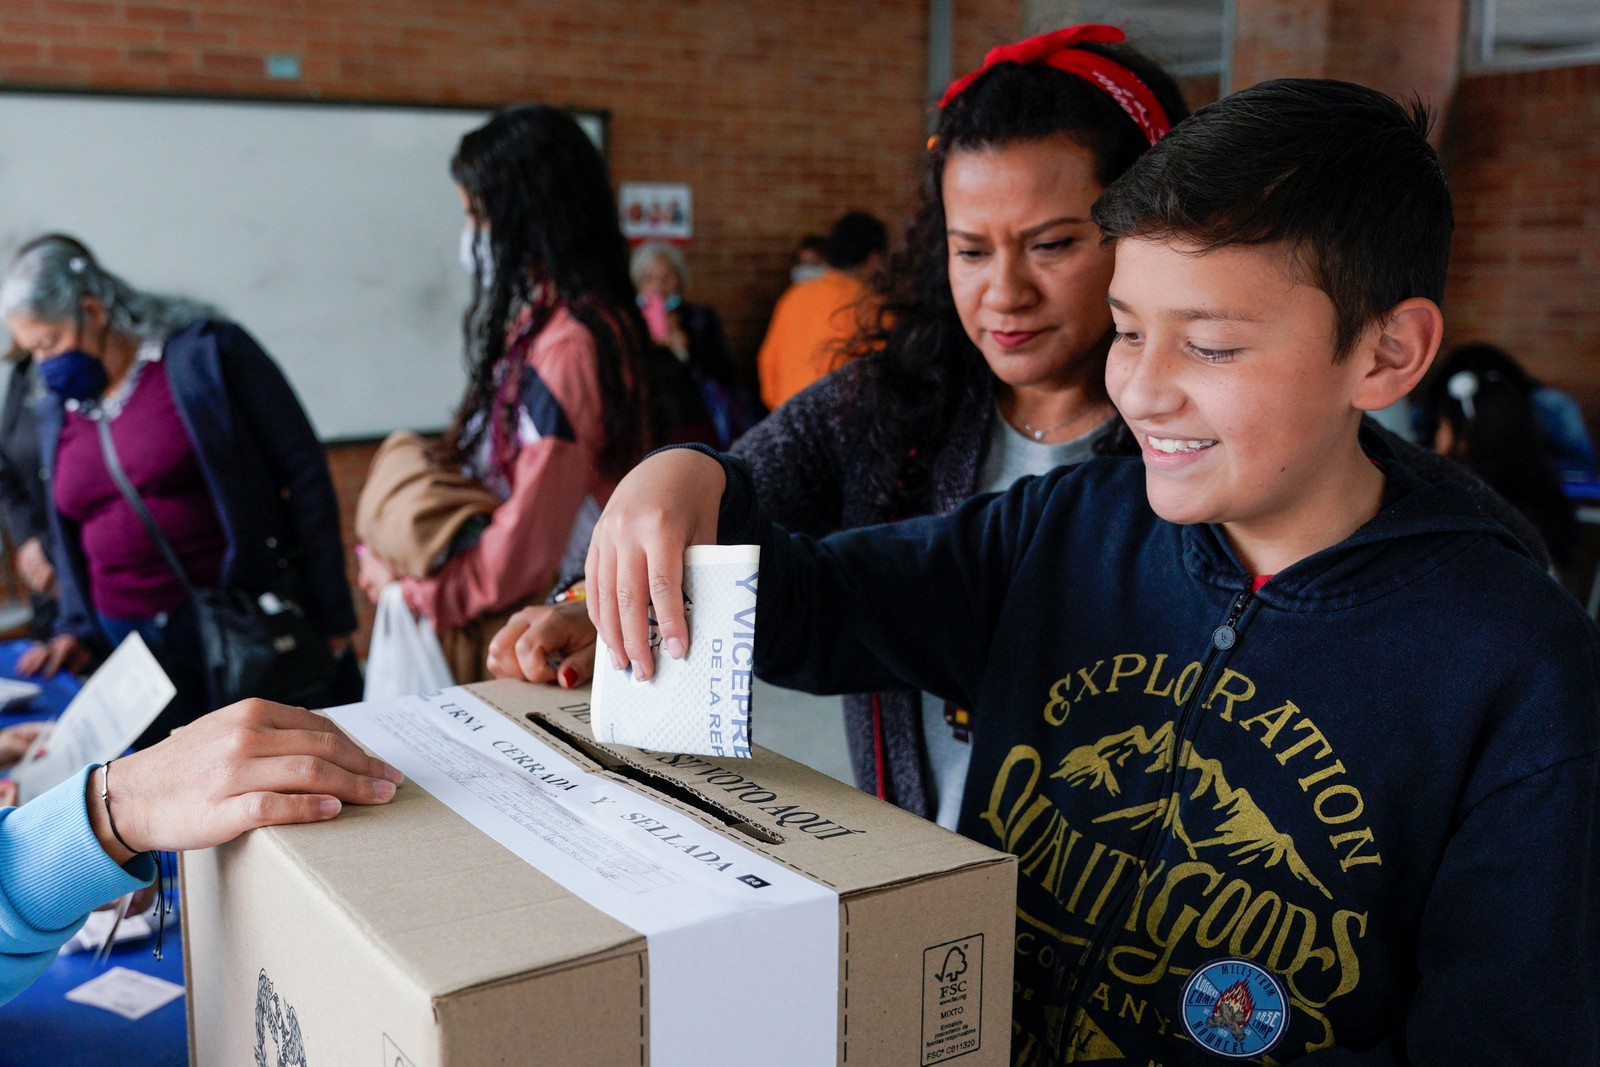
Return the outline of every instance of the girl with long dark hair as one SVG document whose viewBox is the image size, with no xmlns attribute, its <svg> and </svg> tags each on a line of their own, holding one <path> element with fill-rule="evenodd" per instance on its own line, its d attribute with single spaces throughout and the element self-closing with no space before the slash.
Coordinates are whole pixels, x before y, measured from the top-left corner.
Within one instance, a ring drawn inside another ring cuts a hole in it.
<svg viewBox="0 0 1600 1067">
<path fill-rule="evenodd" d="M 467 470 L 500 501 L 483 523 L 464 525 L 443 564 L 427 574 L 403 577 L 406 603 L 438 628 L 459 682 L 482 674 L 482 642 L 510 608 L 544 597 L 562 574 L 579 574 L 591 529 L 618 478 L 643 454 L 648 437 L 642 372 L 649 337 L 637 307 L 605 162 L 591 140 L 565 111 L 540 105 L 522 105 L 501 112 L 463 138 L 450 166 L 468 219 L 462 238 L 463 263 L 474 276 L 473 297 L 462 321 L 470 383 L 433 458 L 442 465 Z M 392 563 L 370 549 L 362 554 L 361 585 L 372 599 L 396 575 Z"/>
</svg>

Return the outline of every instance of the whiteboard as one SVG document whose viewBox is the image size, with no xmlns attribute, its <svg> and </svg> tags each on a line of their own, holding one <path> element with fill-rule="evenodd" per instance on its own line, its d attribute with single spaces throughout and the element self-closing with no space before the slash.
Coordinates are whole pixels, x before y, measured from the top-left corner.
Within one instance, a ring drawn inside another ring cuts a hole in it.
<svg viewBox="0 0 1600 1067">
<path fill-rule="evenodd" d="M 283 368 L 324 440 L 378 436 L 394 428 L 437 429 L 446 424 L 466 385 L 460 324 L 472 281 L 458 262 L 458 240 L 465 218 L 447 166 L 461 136 L 487 119 L 487 110 L 0 91 L 0 256 L 7 263 L 19 245 L 45 231 L 62 231 L 84 240 L 104 266 L 140 289 L 182 294 L 213 303 L 251 332 Z M 595 114 L 577 116 L 597 141 L 604 124 Z"/>
</svg>

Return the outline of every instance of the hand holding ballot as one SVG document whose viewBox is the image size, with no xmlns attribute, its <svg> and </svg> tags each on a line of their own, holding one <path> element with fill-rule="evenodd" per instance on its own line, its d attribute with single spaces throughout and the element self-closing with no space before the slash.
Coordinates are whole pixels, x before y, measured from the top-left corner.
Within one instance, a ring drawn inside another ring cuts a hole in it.
<svg viewBox="0 0 1600 1067">
<path fill-rule="evenodd" d="M 698 450 L 682 448 L 657 453 L 636 466 L 616 487 L 593 533 L 586 562 L 587 612 L 618 669 L 632 666 L 635 679 L 647 681 L 656 673 L 651 648 L 652 606 L 661 649 L 674 659 L 682 659 L 689 650 L 689 633 L 684 611 L 683 584 L 684 551 L 689 545 L 717 543 L 718 512 L 727 479 L 719 462 Z"/>
<path fill-rule="evenodd" d="M 262 826 L 321 821 L 335 817 L 346 803 L 373 805 L 391 801 L 402 776 L 394 767 L 368 755 L 325 717 L 300 709 L 252 698 L 213 712 L 176 731 L 154 747 L 117 759 L 111 764 L 108 802 L 100 803 L 104 771 L 90 774 L 88 808 L 92 830 L 108 854 L 121 864 L 139 851 L 205 849 Z"/>
</svg>

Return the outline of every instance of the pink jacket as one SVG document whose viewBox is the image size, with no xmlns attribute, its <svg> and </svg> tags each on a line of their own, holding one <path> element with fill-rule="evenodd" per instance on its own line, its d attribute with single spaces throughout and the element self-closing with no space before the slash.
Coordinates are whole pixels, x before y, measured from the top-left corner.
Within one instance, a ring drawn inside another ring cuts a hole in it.
<svg viewBox="0 0 1600 1067">
<path fill-rule="evenodd" d="M 559 578 L 562 559 L 587 500 L 602 508 L 617 484 L 599 471 L 597 459 L 604 440 L 596 348 L 591 333 L 563 307 L 557 309 L 529 348 L 517 410 L 519 447 L 510 477 L 510 494 L 496 510 L 477 544 L 451 558 L 431 577 L 404 579 L 405 598 L 412 609 L 428 616 L 438 629 L 458 628 L 479 615 L 511 608 L 542 598 Z"/>
</svg>

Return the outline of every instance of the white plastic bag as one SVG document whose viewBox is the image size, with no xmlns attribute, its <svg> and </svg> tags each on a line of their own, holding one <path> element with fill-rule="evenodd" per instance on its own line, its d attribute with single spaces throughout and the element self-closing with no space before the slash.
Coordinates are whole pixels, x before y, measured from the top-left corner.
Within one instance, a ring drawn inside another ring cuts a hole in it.
<svg viewBox="0 0 1600 1067">
<path fill-rule="evenodd" d="M 404 599 L 400 583 L 392 582 L 383 589 L 378 601 L 365 672 L 364 699 L 369 701 L 441 689 L 455 684 L 446 662 L 437 636 L 429 622 L 412 614 Z"/>
</svg>

